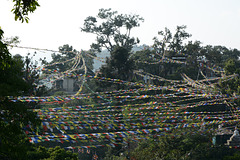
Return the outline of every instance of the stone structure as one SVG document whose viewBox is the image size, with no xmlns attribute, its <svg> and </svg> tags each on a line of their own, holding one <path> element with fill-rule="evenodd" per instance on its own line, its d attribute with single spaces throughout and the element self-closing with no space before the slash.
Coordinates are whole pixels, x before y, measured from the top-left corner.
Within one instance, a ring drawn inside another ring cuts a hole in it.
<svg viewBox="0 0 240 160">
<path fill-rule="evenodd" d="M 55 81 L 55 85 L 54 86 L 56 90 L 64 91 L 69 92 L 73 92 L 77 89 L 75 87 L 76 80 L 72 78 L 65 77 L 64 79 L 60 79 Z"/>
<path fill-rule="evenodd" d="M 63 83 L 63 89 L 68 92 L 73 92 L 74 90 L 74 86 L 75 80 L 71 78 L 64 78 Z"/>
<path fill-rule="evenodd" d="M 226 145 L 233 146 L 239 146 L 240 144 L 240 137 L 239 132 L 237 128 L 236 127 L 232 136 L 231 136 L 229 140 L 228 139 Z"/>
</svg>

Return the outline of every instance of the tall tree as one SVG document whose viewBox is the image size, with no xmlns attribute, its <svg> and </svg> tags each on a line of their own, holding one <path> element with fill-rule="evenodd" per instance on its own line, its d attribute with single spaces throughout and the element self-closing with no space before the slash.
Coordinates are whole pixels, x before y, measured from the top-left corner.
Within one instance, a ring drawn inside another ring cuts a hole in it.
<svg viewBox="0 0 240 160">
<path fill-rule="evenodd" d="M 10 102 L 6 96 L 11 95 L 13 96 L 20 95 L 26 90 L 27 83 L 23 79 L 22 65 L 23 66 L 21 59 L 13 58 L 10 53 L 5 42 L 3 42 L 3 31 L 0 27 L 0 86 L 1 90 L 0 95 L 0 159 L 24 159 L 30 144 L 25 134 L 24 135 L 23 127 L 29 124 L 31 124 L 34 130 L 34 126 L 38 125 L 39 123 L 36 116 L 33 112 L 27 110 L 28 108 L 25 104 L 21 103 Z M 37 4 L 35 0 L 13 0 L 15 3 L 15 7 L 13 10 L 15 15 L 15 19 L 24 21 L 28 22 L 27 16 L 29 12 L 33 12 Z"/>
<path fill-rule="evenodd" d="M 23 70 L 24 66 L 24 63 L 21 56 L 16 56 L 10 59 L 10 66 L 4 69 L 5 70 L 0 70 L 0 76 L 1 74 L 0 83 L 0 88 L 1 88 L 0 92 L 0 96 L 13 96 L 20 95 L 24 93 L 27 94 L 28 90 L 30 89 L 30 85 L 22 78 L 24 78 L 24 74 Z"/>
<path fill-rule="evenodd" d="M 103 9 L 99 9 L 99 14 L 95 17 L 91 16 L 87 17 L 84 21 L 84 26 L 80 29 L 85 32 L 90 33 L 96 34 L 97 38 L 96 37 L 97 42 L 92 44 L 91 47 L 96 50 L 101 51 L 102 47 L 106 48 L 110 53 L 114 50 L 115 46 L 119 46 L 127 48 L 129 50 L 131 50 L 133 45 L 139 43 L 139 39 L 130 36 L 131 30 L 135 27 L 139 27 L 141 22 L 145 21 L 144 20 L 144 19 L 138 15 L 126 15 L 120 14 L 119 15 L 117 11 L 113 11 L 110 9 L 105 9 L 101 8 Z"/>
<path fill-rule="evenodd" d="M 0 101 L 0 155 L 0 159 L 7 160 L 12 160 L 17 159 L 22 160 L 26 159 L 26 155 L 28 151 L 31 147 L 31 145 L 23 129 L 27 126 L 31 126 L 32 132 L 32 133 L 36 132 L 34 128 L 40 124 L 40 120 L 37 119 L 37 115 L 31 111 L 28 110 L 28 105 L 20 102 L 13 102 L 9 101 L 6 97 L 6 99 Z"/>
<path fill-rule="evenodd" d="M 23 61 L 24 65 L 22 69 L 24 73 L 24 80 L 26 81 L 29 86 L 29 87 L 27 95 L 34 95 L 36 94 L 36 90 L 37 84 L 39 81 L 39 79 L 40 71 L 36 69 L 37 67 L 37 63 L 38 65 L 37 61 L 33 62 L 33 57 L 35 56 L 36 52 L 35 52 L 32 57 L 30 57 L 30 53 L 28 53 L 26 57 L 25 58 L 25 59 L 19 55 L 19 59 Z M 14 57 L 16 57 L 15 55 Z"/>
<path fill-rule="evenodd" d="M 56 70 L 59 72 L 64 72 L 70 69 L 74 66 L 75 61 L 79 52 L 80 51 L 78 51 L 68 44 L 66 44 L 64 45 L 59 47 L 59 50 L 60 54 L 53 53 L 52 56 L 52 61 L 48 63 L 45 60 L 44 64 L 51 65 L 46 68 Z M 91 50 L 87 51 L 83 51 L 82 49 L 81 54 L 83 59 L 84 58 L 86 66 L 87 66 L 88 70 L 88 72 L 92 74 L 93 66 L 93 60 L 92 56 L 95 56 L 94 52 Z M 77 68 L 81 67 L 83 65 L 83 61 L 81 60 L 76 67 Z M 77 73 L 82 73 L 82 69 L 81 71 L 74 71 Z M 56 64 L 56 65 L 53 64 L 57 63 Z M 61 62 L 63 63 L 58 63 Z"/>
<path fill-rule="evenodd" d="M 220 46 L 214 46 L 208 45 L 204 47 L 203 46 L 202 53 L 210 63 L 217 65 L 219 65 L 219 66 L 223 64 L 222 61 L 223 63 L 223 53 L 222 55 L 223 48 Z"/>
<path fill-rule="evenodd" d="M 191 37 L 191 34 L 190 34 L 185 31 L 187 27 L 188 26 L 183 25 L 182 26 L 178 26 L 176 27 L 176 31 L 174 34 L 167 28 L 165 28 L 165 31 L 159 31 L 158 34 L 160 36 L 160 40 L 158 37 L 155 37 L 153 38 L 154 42 L 154 47 L 158 52 L 160 54 L 163 56 L 167 53 L 169 54 L 172 53 L 182 52 L 183 50 L 183 41 L 188 38 Z"/>
<path fill-rule="evenodd" d="M 48 67 L 50 69 L 58 70 L 59 72 L 63 72 L 70 69 L 71 68 L 73 64 L 69 62 L 67 63 L 58 63 L 59 62 L 65 62 L 65 61 L 73 59 L 76 55 L 77 54 L 77 50 L 73 49 L 73 47 L 67 44 L 64 45 L 59 47 L 59 50 L 60 54 L 53 53 L 51 56 L 52 56 L 52 61 L 47 65 L 53 65 L 51 64 L 57 63 L 59 64 Z"/>
<path fill-rule="evenodd" d="M 187 27 L 184 25 L 181 26 L 177 26 L 176 28 L 176 32 L 174 33 L 173 33 L 167 28 L 166 27 L 164 31 L 159 31 L 158 34 L 160 37 L 161 38 L 155 37 L 153 38 L 154 42 L 154 48 L 156 51 L 156 56 L 154 57 L 158 57 L 159 60 L 163 59 L 168 58 L 172 59 L 172 57 L 177 56 L 179 56 L 179 53 L 183 53 L 184 49 L 184 45 L 183 43 L 187 38 L 191 37 L 191 34 L 187 33 L 186 30 Z M 182 65 L 174 63 L 160 63 L 158 67 L 159 67 L 159 70 L 160 76 L 168 78 L 173 78 L 173 77 L 178 79 L 181 77 L 176 75 L 175 73 L 180 71 L 182 67 Z"/>
<path fill-rule="evenodd" d="M 146 72 L 156 75 L 158 75 L 159 71 L 159 65 L 157 64 L 153 64 L 149 65 L 148 63 L 156 62 L 156 58 L 155 50 L 143 49 L 145 50 L 141 50 L 134 53 L 133 54 L 131 57 L 131 60 L 135 62 L 135 68 L 133 69 L 137 70 L 141 70 L 141 69 L 145 71 Z M 156 57 L 158 58 L 160 57 L 158 56 Z"/>
<path fill-rule="evenodd" d="M 10 66 L 11 60 L 11 55 L 7 47 L 7 44 L 3 42 L 3 36 L 4 32 L 1 28 L 0 26 L 0 70 L 4 70 L 6 68 Z"/>
<path fill-rule="evenodd" d="M 187 74 L 190 78 L 194 79 L 198 79 L 202 78 L 200 74 L 199 73 L 199 64 L 198 60 L 200 60 L 202 56 L 201 52 L 202 50 L 201 42 L 200 41 L 196 41 L 194 42 L 190 41 L 185 45 L 184 46 L 183 52 L 186 56 L 186 67 L 180 69 L 179 72 Z"/>
<path fill-rule="evenodd" d="M 28 160 L 60 160 L 77 160 L 78 158 L 78 154 L 70 151 L 66 151 L 65 149 L 61 148 L 58 146 L 54 148 L 50 148 L 48 149 L 42 146 L 38 146 L 38 148 L 34 148 L 33 150 L 29 151 L 27 155 L 25 155 Z"/>
<path fill-rule="evenodd" d="M 38 7 L 40 6 L 38 2 L 38 0 L 11 0 L 14 2 L 14 6 L 12 10 L 12 12 L 13 12 L 15 16 L 15 20 L 20 20 L 18 21 L 24 22 L 24 21 L 28 23 L 29 19 L 28 17 L 28 13 L 30 13 L 34 12 L 37 8 Z"/>
<path fill-rule="evenodd" d="M 235 49 L 226 49 L 224 53 L 223 51 L 223 58 L 224 60 L 233 59 L 237 59 L 235 60 L 239 59 L 240 55 L 240 51 L 238 49 L 234 48 Z"/>
<path fill-rule="evenodd" d="M 129 156 L 133 159 L 164 159 L 168 160 L 171 159 L 186 160 L 215 159 L 223 159 L 224 156 L 231 155 L 236 151 L 225 146 L 221 146 L 217 147 L 212 145 L 211 140 L 210 142 L 211 135 L 205 134 L 204 135 L 199 133 L 199 131 L 195 131 L 195 135 L 188 134 L 186 135 L 179 135 L 174 137 L 170 136 L 164 136 L 160 137 L 157 139 L 151 139 L 147 141 L 139 143 L 137 147 L 133 150 L 131 150 Z M 178 134 L 180 133 L 174 133 L 176 134 L 174 135 Z"/>
<path fill-rule="evenodd" d="M 105 65 L 100 68 L 100 72 L 101 72 L 103 77 L 115 78 L 123 80 L 129 80 L 131 73 L 131 72 L 133 69 L 133 62 L 131 58 L 130 60 L 130 51 L 123 47 L 118 46 L 109 54 L 111 54 L 110 58 L 107 58 L 106 63 L 106 65 Z"/>
<path fill-rule="evenodd" d="M 187 26 L 183 25 L 181 26 L 177 26 L 176 31 L 173 37 L 172 41 L 170 45 L 171 50 L 175 51 L 176 52 L 182 52 L 183 50 L 183 41 L 188 38 L 191 37 L 191 34 L 187 33 L 186 30 Z"/>
<path fill-rule="evenodd" d="M 35 11 L 37 7 L 39 7 L 40 6 L 37 1 L 38 0 L 11 0 L 15 3 L 14 4 L 12 11 L 13 12 L 15 16 L 15 20 L 19 20 L 23 22 L 25 21 L 28 22 L 29 20 L 28 15 L 29 11 L 31 13 Z M 11 59 L 10 53 L 9 52 L 7 48 L 7 44 L 3 42 L 3 35 L 4 31 L 2 29 L 0 25 L 0 70 L 6 68 L 4 67 L 10 66 L 9 62 Z"/>
<path fill-rule="evenodd" d="M 2 68 L 0 71 L 1 76 L 0 81 L 0 118 L 0 159 L 24 159 L 27 152 L 30 148 L 30 145 L 23 129 L 27 125 L 31 124 L 33 131 L 35 127 L 39 124 L 36 114 L 28 110 L 28 105 L 20 102 L 11 102 L 6 96 L 19 96 L 24 94 L 28 96 L 29 91 L 32 87 L 32 84 L 23 79 L 25 76 L 26 70 L 24 70 L 24 62 L 20 54 L 10 58 L 10 65 L 3 70 Z M 31 78 L 30 68 L 27 75 Z"/>
<path fill-rule="evenodd" d="M 223 79 L 220 83 L 220 86 L 222 93 L 232 95 L 230 94 L 235 94 L 239 95 L 240 93 L 240 77 L 239 79 L 240 71 L 240 61 L 235 59 L 229 59 L 225 64 L 224 69 L 227 75 L 237 74 L 237 76 L 232 79 L 227 81 Z M 239 99 L 238 102 L 239 103 L 240 103 Z"/>
<path fill-rule="evenodd" d="M 171 31 L 167 28 L 165 26 L 165 31 L 160 31 L 159 30 L 158 35 L 162 37 L 163 38 L 159 39 L 156 37 L 153 38 L 154 42 L 154 45 L 153 45 L 157 52 L 163 56 L 165 52 L 165 50 L 169 49 L 170 44 L 172 39 L 172 35 Z"/>
<path fill-rule="evenodd" d="M 31 79 L 33 79 L 32 74 L 30 67 L 30 62 L 27 62 L 29 66 L 26 71 L 24 60 L 19 54 L 15 56 L 10 58 L 9 62 L 9 66 L 4 68 L 5 69 L 0 69 L 0 113 L 0 159 L 24 159 L 27 152 L 31 147 L 23 129 L 27 125 L 31 124 L 33 131 L 36 126 L 39 125 L 39 121 L 37 118 L 36 114 L 28 110 L 28 104 L 23 103 L 19 102 L 13 102 L 8 99 L 7 96 L 16 96 L 29 95 L 29 91 L 31 91 L 33 86 Z M 26 75 L 28 80 L 24 79 Z"/>
</svg>

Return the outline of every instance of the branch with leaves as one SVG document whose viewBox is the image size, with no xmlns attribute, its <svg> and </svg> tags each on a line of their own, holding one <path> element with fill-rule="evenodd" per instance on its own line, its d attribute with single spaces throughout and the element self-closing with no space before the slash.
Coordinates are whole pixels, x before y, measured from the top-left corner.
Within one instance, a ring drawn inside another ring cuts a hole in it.
<svg viewBox="0 0 240 160">
<path fill-rule="evenodd" d="M 116 46 L 120 46 L 125 48 L 131 50 L 132 46 L 139 43 L 140 42 L 138 38 L 131 37 L 130 35 L 131 31 L 134 27 L 139 27 L 141 22 L 145 21 L 144 20 L 144 19 L 138 15 L 116 14 L 118 13 L 117 11 L 113 11 L 110 9 L 100 9 L 98 14 L 96 17 L 90 16 L 85 19 L 83 27 L 80 29 L 84 32 L 88 33 L 92 33 L 96 35 L 96 40 L 97 42 L 92 44 L 91 47 L 92 48 L 100 52 L 102 48 L 106 48 L 111 53 Z"/>
</svg>

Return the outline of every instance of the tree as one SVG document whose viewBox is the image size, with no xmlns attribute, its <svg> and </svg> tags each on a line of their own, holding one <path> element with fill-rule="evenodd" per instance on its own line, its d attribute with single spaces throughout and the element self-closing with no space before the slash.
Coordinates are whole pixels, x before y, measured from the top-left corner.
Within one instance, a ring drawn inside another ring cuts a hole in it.
<svg viewBox="0 0 240 160">
<path fill-rule="evenodd" d="M 12 89 L 6 88 L 4 89 L 0 95 L 2 96 L 6 95 L 6 93 L 12 90 L 19 90 L 20 87 L 25 87 L 23 84 L 22 86 L 16 83 L 22 83 L 22 80 L 20 80 L 18 75 L 20 74 L 19 67 L 19 66 L 17 68 L 13 69 L 16 65 L 21 65 L 20 64 L 20 63 L 16 61 L 15 62 L 13 61 L 10 53 L 7 47 L 7 43 L 3 42 L 3 31 L 0 26 L 0 68 L 1 76 L 2 76 L 1 81 L 1 86 L 4 82 L 6 84 L 5 87 L 9 87 Z M 15 20 L 19 20 L 23 22 L 25 21 L 28 22 L 29 18 L 27 17 L 29 12 L 34 12 L 39 5 L 37 1 L 38 0 L 13 0 L 14 4 L 14 8 L 12 10 L 15 16 Z M 8 81 L 12 78 L 18 78 L 14 80 L 17 82 L 12 86 L 8 85 L 9 82 Z M 3 70 L 8 69 L 6 68 L 10 69 L 8 72 Z M 13 71 L 13 72 L 12 76 L 9 71 Z M 14 65 L 14 67 L 12 67 L 10 68 L 11 65 Z M 3 78 L 7 78 L 9 80 L 4 79 L 2 79 Z M 17 69 L 17 70 L 18 71 L 14 70 Z"/>
<path fill-rule="evenodd" d="M 39 71 L 37 69 L 36 71 L 36 66 L 29 57 L 29 55 L 24 58 L 20 55 L 18 54 L 14 56 L 13 56 L 11 60 L 9 61 L 11 65 L 3 70 L 0 70 L 1 77 L 0 81 L 0 85 L 1 89 L 0 94 L 3 96 L 7 96 L 26 95 L 34 95 L 35 93 L 36 84 L 38 80 L 39 75 Z"/>
<path fill-rule="evenodd" d="M 0 159 L 25 159 L 24 155 L 26 155 L 26 153 L 31 147 L 23 129 L 26 125 L 31 125 L 33 132 L 35 128 L 41 122 L 37 118 L 36 114 L 28 110 L 28 104 L 23 103 L 19 102 L 13 102 L 8 99 L 7 96 L 11 96 L 28 95 L 29 93 L 29 89 L 31 89 L 33 85 L 29 82 L 23 79 L 25 77 L 24 72 L 30 72 L 30 69 L 26 71 L 24 68 L 24 60 L 20 55 L 16 55 L 9 60 L 9 66 L 0 70 L 1 79 L 0 77 L 0 118 Z M 31 73 L 27 75 L 31 77 Z"/>
<path fill-rule="evenodd" d="M 152 138 L 146 141 L 142 142 L 139 143 L 137 147 L 132 151 L 131 151 L 129 156 L 133 159 L 169 159 L 188 160 L 211 159 L 223 159 L 223 157 L 227 155 L 231 155 L 234 151 L 224 146 L 212 146 L 212 144 L 210 140 L 210 135 L 205 135 L 197 134 L 193 135 L 189 134 L 185 135 L 178 135 L 173 137 L 171 136 L 165 136 L 159 137 L 159 140 L 153 139 Z"/>
<path fill-rule="evenodd" d="M 179 52 L 183 51 L 183 41 L 188 38 L 191 37 L 191 34 L 188 33 L 184 30 L 188 27 L 184 25 L 180 26 L 177 26 L 177 28 L 172 40 L 172 41 L 170 45 L 171 50 L 176 51 L 174 52 Z"/>
<path fill-rule="evenodd" d="M 195 79 L 201 79 L 202 77 L 199 73 L 199 64 L 198 60 L 201 59 L 202 55 L 201 53 L 202 49 L 201 42 L 199 41 L 194 41 L 196 42 L 189 41 L 184 47 L 183 52 L 186 56 L 186 67 L 180 69 L 179 72 L 184 73 L 190 77 L 190 78 Z"/>
<path fill-rule="evenodd" d="M 22 69 L 24 73 L 24 79 L 27 83 L 29 86 L 28 92 L 27 95 L 36 95 L 36 90 L 37 84 L 39 81 L 39 79 L 40 71 L 36 69 L 37 67 L 37 63 L 38 65 L 37 61 L 33 62 L 33 57 L 35 56 L 36 52 L 35 52 L 33 56 L 30 59 L 30 53 L 28 53 L 26 57 L 25 58 L 25 59 L 19 55 L 19 59 L 21 59 L 23 61 L 24 65 Z"/>
<path fill-rule="evenodd" d="M 114 48 L 114 50 L 109 54 L 111 54 L 110 58 L 107 58 L 106 63 L 106 65 L 105 65 L 100 68 L 100 72 L 101 72 L 103 77 L 114 78 L 124 80 L 129 80 L 131 73 L 131 72 L 133 69 L 133 62 L 130 58 L 130 54 L 129 50 L 123 47 L 118 46 Z"/>
<path fill-rule="evenodd" d="M 222 63 L 223 59 L 222 55 L 223 57 L 222 52 L 222 47 L 218 46 L 214 46 L 208 45 L 204 47 L 203 46 L 202 53 L 206 58 L 209 61 L 213 64 L 220 66 Z"/>
<path fill-rule="evenodd" d="M 91 48 L 98 50 L 100 52 L 103 46 L 105 48 L 110 52 L 112 52 L 116 46 L 120 46 L 125 48 L 129 50 L 131 50 L 132 46 L 135 44 L 139 43 L 139 38 L 135 39 L 134 37 L 130 37 L 131 30 L 135 27 L 136 27 L 140 26 L 140 22 L 144 22 L 144 19 L 138 15 L 116 14 L 118 13 L 117 11 L 113 11 L 110 9 L 105 9 L 101 8 L 103 9 L 99 9 L 99 13 L 96 17 L 90 16 L 85 19 L 84 22 L 83 28 L 81 28 L 81 30 L 87 33 L 91 33 L 96 34 L 97 38 L 97 42 L 92 44 Z M 97 24 L 100 22 L 102 24 Z M 126 33 L 121 33 L 124 32 Z"/>
<path fill-rule="evenodd" d="M 240 55 L 240 51 L 236 49 L 228 49 L 226 48 L 223 53 L 223 58 L 224 60 L 233 59 L 237 59 L 235 60 L 239 59 Z"/>
<path fill-rule="evenodd" d="M 13 7 L 12 12 L 13 12 L 15 16 L 15 20 L 19 20 L 23 22 L 25 21 L 28 23 L 29 20 L 28 15 L 29 11 L 31 13 L 35 11 L 37 7 L 39 7 L 40 6 L 37 1 L 38 0 L 11 0 L 15 3 Z M 10 66 L 9 62 L 11 59 L 10 53 L 9 52 L 7 48 L 7 44 L 3 42 L 3 33 L 4 33 L 0 25 L 0 70 L 4 69 L 5 67 Z"/>
<path fill-rule="evenodd" d="M 65 45 L 59 47 L 59 50 L 60 54 L 56 54 L 54 53 L 50 56 L 52 56 L 52 61 L 48 63 L 46 62 L 43 63 L 47 65 L 48 65 L 47 69 L 52 69 L 57 71 L 60 72 L 64 72 L 71 69 L 71 68 L 76 65 L 72 62 L 76 62 L 77 58 L 77 54 L 79 54 L 79 52 L 71 46 L 69 44 L 65 44 Z M 90 73 L 93 68 L 93 58 L 89 56 L 95 56 L 95 54 L 90 50 L 88 51 L 81 51 L 82 58 L 84 58 L 85 62 L 86 65 L 89 70 Z M 83 65 L 83 61 L 81 59 L 76 67 L 76 68 L 80 67 Z M 77 73 L 81 73 L 83 71 L 74 71 Z M 56 64 L 56 65 L 53 64 L 57 63 Z M 63 63 L 60 63 L 61 62 Z"/>
<path fill-rule="evenodd" d="M 0 85 L 1 89 L 0 96 L 0 159 L 25 159 L 25 156 L 30 147 L 30 144 L 24 132 L 23 128 L 27 125 L 31 125 L 34 131 L 35 126 L 39 125 L 39 122 L 35 113 L 28 111 L 27 105 L 19 102 L 13 102 L 9 100 L 6 96 L 18 96 L 22 94 L 26 89 L 28 85 L 23 79 L 23 74 L 22 70 L 23 64 L 21 60 L 17 58 L 18 57 L 13 58 L 10 53 L 5 42 L 3 42 L 3 31 L 0 27 Z M 24 20 L 28 21 L 27 14 L 35 10 L 34 7 L 36 1 L 23 0 L 13 0 L 16 4 L 13 10 L 15 15 L 15 19 Z"/>
<path fill-rule="evenodd" d="M 17 56 L 16 56 L 8 60 L 10 66 L 4 69 L 0 70 L 0 76 L 1 74 L 0 83 L 0 88 L 1 88 L 0 92 L 0 96 L 13 96 L 20 95 L 27 92 L 30 87 L 23 78 L 24 78 L 24 73 L 22 72 L 23 70 L 24 64 L 21 58 Z"/>
<path fill-rule="evenodd" d="M 37 115 L 31 111 L 28 110 L 27 104 L 26 104 L 19 102 L 12 102 L 8 100 L 10 99 L 4 98 L 6 99 L 0 101 L 0 155 L 0 159 L 20 159 L 24 160 L 26 157 L 24 156 L 28 153 L 27 152 L 31 147 L 30 143 L 23 129 L 24 128 L 28 125 L 30 125 L 33 133 L 34 133 L 35 129 L 35 127 L 39 125 L 40 121 L 37 119 Z"/>
<path fill-rule="evenodd" d="M 231 74 L 235 74 L 233 73 L 238 74 L 240 74 L 240 61 L 237 59 L 227 59 L 229 60 L 225 62 L 224 71 L 225 69 L 226 74 L 230 75 Z"/>
<path fill-rule="evenodd" d="M 171 58 L 175 56 L 180 56 L 177 54 L 185 52 L 184 51 L 184 46 L 183 41 L 188 38 L 191 37 L 191 34 L 190 34 L 185 31 L 187 27 L 184 25 L 180 26 L 177 26 L 176 31 L 174 34 L 167 28 L 165 28 L 165 31 L 159 31 L 158 34 L 160 36 L 160 40 L 158 37 L 154 37 L 153 39 L 154 41 L 154 45 L 153 45 L 156 51 L 156 58 L 158 54 L 159 59 L 158 57 L 159 60 L 167 58 L 173 59 Z M 178 72 L 183 68 L 182 65 L 170 63 L 160 63 L 159 66 L 160 72 L 159 70 L 160 76 L 167 78 L 174 77 L 178 79 L 180 78 L 179 73 L 177 75 L 176 72 Z M 178 75 L 177 77 L 175 76 Z"/>
<path fill-rule="evenodd" d="M 52 56 L 52 61 L 46 64 L 49 65 L 48 69 L 52 69 L 57 71 L 59 72 L 63 72 L 68 70 L 71 69 L 71 68 L 73 64 L 72 63 L 74 57 L 76 56 L 77 52 L 73 47 L 67 44 L 64 45 L 59 47 L 59 50 L 60 54 L 53 53 L 51 56 Z M 64 61 L 70 60 L 72 59 L 72 61 L 70 62 L 66 62 Z M 56 63 L 57 63 L 56 65 L 52 65 Z M 59 63 L 62 62 L 64 63 Z"/>
<path fill-rule="evenodd" d="M 226 156 L 222 159 L 224 160 L 239 160 L 240 158 L 240 152 L 238 151 L 236 152 L 232 155 Z"/>
<path fill-rule="evenodd" d="M 230 80 L 228 80 L 226 81 L 225 79 L 221 80 L 219 85 L 222 92 L 222 93 L 232 95 L 232 94 L 237 95 L 235 94 L 239 95 L 240 93 L 240 81 L 239 77 L 240 73 L 240 61 L 235 59 L 229 59 L 225 64 L 225 65 L 224 69 L 227 75 L 237 74 L 237 76 Z"/>
<path fill-rule="evenodd" d="M 93 71 L 93 64 L 94 62 L 92 58 L 96 56 L 92 50 L 85 51 L 81 50 L 80 52 L 76 50 L 71 46 L 67 44 L 64 45 L 59 47 L 59 50 L 60 54 L 57 54 L 53 53 L 52 56 L 52 61 L 48 63 L 44 60 L 46 59 L 41 59 L 43 64 L 45 64 L 44 70 L 43 73 L 44 73 L 42 77 L 48 76 L 49 74 L 53 75 L 54 74 L 59 76 L 62 78 L 66 77 L 70 77 L 75 80 L 74 85 L 74 91 L 81 89 L 82 89 L 82 85 L 86 82 L 83 82 L 84 77 L 79 75 L 82 75 L 86 73 L 88 75 L 95 75 Z M 56 89 L 62 89 L 61 84 L 59 85 L 56 83 L 57 84 L 55 88 Z M 64 74 L 67 73 L 69 74 Z"/>
<path fill-rule="evenodd" d="M 33 150 L 28 152 L 27 154 L 27 158 L 30 160 L 43 160 L 41 159 L 48 160 L 77 160 L 78 158 L 76 153 L 72 153 L 71 151 L 67 151 L 62 148 L 61 148 L 58 146 L 54 148 L 50 148 L 48 149 L 42 146 L 37 147 L 39 148 L 34 148 Z"/>
<path fill-rule="evenodd" d="M 131 59 L 134 63 L 135 62 L 134 70 L 138 72 L 144 72 L 141 74 L 147 75 L 148 73 L 154 75 L 158 76 L 161 75 L 161 76 L 163 75 L 165 70 L 162 70 L 162 67 L 164 64 L 155 63 L 162 57 L 160 55 L 156 54 L 156 50 L 152 49 L 145 49 L 138 51 L 132 54 Z M 163 83 L 165 82 L 159 81 L 159 79 L 157 80 L 153 80 L 153 82 L 155 85 L 159 85 L 161 82 L 163 86 Z"/>
<path fill-rule="evenodd" d="M 157 51 L 153 50 L 145 49 L 143 50 L 141 50 L 136 52 L 132 54 L 131 59 L 131 60 L 135 62 L 135 68 L 133 69 L 137 70 L 141 70 L 139 69 L 145 70 L 143 71 L 156 75 L 160 74 L 159 73 L 159 65 L 157 64 L 153 64 L 149 65 L 148 63 L 156 62 L 156 59 L 160 57 L 154 53 Z"/>
<path fill-rule="evenodd" d="M 7 44 L 6 44 L 2 41 L 4 32 L 3 31 L 0 26 L 0 70 L 4 70 L 6 68 L 10 66 L 11 57 L 7 47 Z"/>
<path fill-rule="evenodd" d="M 169 45 L 170 45 L 172 39 L 172 35 L 171 31 L 167 28 L 165 26 L 165 33 L 164 31 L 160 31 L 159 30 L 158 35 L 162 36 L 162 38 L 160 40 L 156 37 L 153 38 L 154 42 L 154 45 L 153 45 L 157 52 L 163 56 L 164 56 L 165 50 L 169 49 Z"/>
<path fill-rule="evenodd" d="M 184 25 L 181 26 L 177 26 L 176 31 L 174 34 L 167 28 L 165 28 L 165 31 L 159 31 L 158 34 L 161 38 L 162 39 L 159 39 L 156 37 L 153 38 L 154 42 L 154 47 L 157 51 L 159 55 L 160 53 L 164 58 L 164 56 L 167 52 L 171 54 L 171 53 L 173 54 L 178 52 L 182 52 L 184 47 L 183 46 L 183 40 L 187 39 L 187 38 L 191 37 L 191 34 L 188 33 L 184 30 L 188 27 Z"/>
<path fill-rule="evenodd" d="M 101 67 L 98 76 L 100 77 L 104 77 L 116 79 L 120 79 L 126 81 L 130 81 L 132 76 L 132 72 L 134 67 L 134 63 L 133 62 L 131 58 L 130 60 L 130 54 L 129 50 L 123 47 L 118 46 L 110 53 L 110 57 L 106 59 L 106 64 Z M 96 80 L 96 84 L 99 88 L 95 89 L 98 91 L 100 91 L 98 89 L 102 90 L 111 89 L 116 89 L 124 88 L 124 86 L 120 86 L 119 84 L 111 84 L 107 82 L 97 82 Z"/>
<path fill-rule="evenodd" d="M 13 12 L 15 16 L 15 20 L 20 20 L 18 21 L 24 22 L 24 21 L 28 23 L 29 19 L 28 17 L 28 13 L 30 13 L 34 12 L 37 8 L 38 7 L 40 6 L 38 2 L 37 1 L 39 0 L 12 0 L 15 4 L 14 3 L 14 8 L 12 9 L 12 13 Z"/>
</svg>

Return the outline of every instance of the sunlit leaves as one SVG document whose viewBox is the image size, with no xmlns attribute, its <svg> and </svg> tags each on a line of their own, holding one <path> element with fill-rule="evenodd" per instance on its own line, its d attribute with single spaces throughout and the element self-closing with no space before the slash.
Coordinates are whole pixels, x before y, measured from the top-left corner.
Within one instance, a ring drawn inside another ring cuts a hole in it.
<svg viewBox="0 0 240 160">
<path fill-rule="evenodd" d="M 90 33 L 96 34 L 97 38 L 96 37 L 97 42 L 92 45 L 92 48 L 100 52 L 102 48 L 106 48 L 109 52 L 113 51 L 114 47 L 118 45 L 126 48 L 130 50 L 134 44 L 135 44 L 139 43 L 139 39 L 136 39 L 132 37 L 130 37 L 130 33 L 132 28 L 140 26 L 140 23 L 144 21 L 144 19 L 138 15 L 117 14 L 119 13 L 117 11 L 113 11 L 109 8 L 110 9 L 99 9 L 99 14 L 95 17 L 89 16 L 84 20 L 84 24 L 81 30 L 85 32 Z"/>
<path fill-rule="evenodd" d="M 36 8 L 40 6 L 38 2 L 36 1 L 38 0 L 13 0 L 14 4 L 14 6 L 12 10 L 12 12 L 13 12 L 15 16 L 15 20 L 17 21 L 18 20 L 22 22 L 23 24 L 24 20 L 27 24 L 29 20 L 28 15 L 28 13 L 33 13 L 36 9 Z"/>
</svg>

